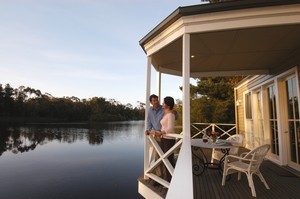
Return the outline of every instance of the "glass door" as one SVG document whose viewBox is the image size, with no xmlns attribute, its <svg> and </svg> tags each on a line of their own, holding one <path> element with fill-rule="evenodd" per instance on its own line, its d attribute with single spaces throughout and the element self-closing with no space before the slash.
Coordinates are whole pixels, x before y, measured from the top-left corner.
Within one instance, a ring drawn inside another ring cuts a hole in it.
<svg viewBox="0 0 300 199">
<path fill-rule="evenodd" d="M 300 127 L 299 112 L 298 91 L 296 77 L 294 76 L 289 78 L 285 82 L 287 97 L 288 121 L 289 131 L 289 139 L 288 143 L 289 155 L 289 164 L 295 164 L 300 167 Z"/>
<path fill-rule="evenodd" d="M 274 85 L 272 85 L 267 88 L 268 93 L 269 117 L 269 127 L 270 131 L 271 147 L 271 152 L 274 154 L 278 156 L 279 154 L 279 148 L 278 129 L 277 117 L 276 102 L 276 96 L 274 90 Z"/>
<path fill-rule="evenodd" d="M 256 100 L 255 107 L 256 111 L 254 112 L 256 113 L 255 120 L 255 125 L 254 125 L 256 129 L 255 130 L 255 147 L 262 145 L 264 142 L 264 124 L 262 108 L 262 97 L 261 92 L 260 90 L 255 92 L 255 102 Z"/>
</svg>

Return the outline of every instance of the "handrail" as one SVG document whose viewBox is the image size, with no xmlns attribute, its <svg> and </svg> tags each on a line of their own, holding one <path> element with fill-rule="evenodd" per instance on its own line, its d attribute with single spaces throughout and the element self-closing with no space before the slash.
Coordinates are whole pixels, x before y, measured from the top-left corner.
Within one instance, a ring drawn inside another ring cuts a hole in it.
<svg viewBox="0 0 300 199">
<path fill-rule="evenodd" d="M 192 138 L 194 138 L 202 134 L 202 136 L 209 130 L 214 131 L 218 131 L 216 132 L 220 133 L 220 137 L 225 137 L 225 136 L 229 137 L 237 133 L 235 132 L 236 128 L 236 124 L 217 123 L 192 123 L 191 126 L 199 132 L 192 136 Z M 225 129 L 221 127 L 223 126 L 227 126 L 225 127 L 232 126 L 230 129 Z M 200 125 L 203 127 L 201 128 L 197 127 L 198 124 L 198 126 Z"/>
<path fill-rule="evenodd" d="M 147 141 L 149 142 L 151 149 L 150 147 L 149 153 L 148 166 L 146 170 L 144 172 L 145 175 L 163 186 L 169 189 L 170 185 L 171 184 L 164 179 L 159 176 L 158 176 L 153 172 L 159 164 L 164 164 L 167 169 L 170 173 L 173 178 L 174 168 L 168 159 L 168 156 L 172 153 L 177 149 L 181 147 L 183 142 L 183 133 L 178 134 L 174 133 L 175 134 L 168 134 L 168 137 L 176 138 L 176 142 L 174 146 L 165 153 L 164 153 L 155 139 L 152 135 L 147 135 Z M 213 123 L 192 123 L 191 125 L 194 129 L 198 131 L 195 135 L 191 137 L 194 138 L 202 134 L 202 135 L 208 131 L 216 131 L 220 133 L 221 133 L 220 137 L 226 136 L 230 136 L 235 134 L 236 125 L 235 124 Z M 153 153 L 157 153 L 159 157 L 156 161 Z M 227 128 L 222 128 L 222 126 L 226 126 Z M 198 127 L 201 126 L 203 127 Z"/>
</svg>

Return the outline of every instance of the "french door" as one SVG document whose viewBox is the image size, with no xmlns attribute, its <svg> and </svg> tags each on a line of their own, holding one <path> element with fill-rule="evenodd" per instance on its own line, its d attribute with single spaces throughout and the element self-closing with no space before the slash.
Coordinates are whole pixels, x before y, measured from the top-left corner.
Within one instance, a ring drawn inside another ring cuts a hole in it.
<svg viewBox="0 0 300 199">
<path fill-rule="evenodd" d="M 287 97 L 286 101 L 287 105 L 288 123 L 289 130 L 288 135 L 288 157 L 289 155 L 288 161 L 290 166 L 293 166 L 300 167 L 300 129 L 299 108 L 299 96 L 296 77 L 294 76 L 287 78 L 285 81 L 285 85 Z"/>
<path fill-rule="evenodd" d="M 278 156 L 280 155 L 279 152 L 279 145 L 278 124 L 277 117 L 276 100 L 275 89 L 274 85 L 272 85 L 267 88 L 268 96 L 268 102 L 269 108 L 268 106 L 269 114 L 269 125 L 270 133 L 271 149 L 271 153 L 272 153 Z"/>
</svg>

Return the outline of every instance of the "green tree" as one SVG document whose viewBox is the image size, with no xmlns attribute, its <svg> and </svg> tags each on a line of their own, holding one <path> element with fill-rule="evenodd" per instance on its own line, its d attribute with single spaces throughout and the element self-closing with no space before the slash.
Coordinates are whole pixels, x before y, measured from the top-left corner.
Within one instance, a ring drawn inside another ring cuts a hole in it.
<svg viewBox="0 0 300 199">
<path fill-rule="evenodd" d="M 14 109 L 14 89 L 9 85 L 11 84 L 6 84 L 4 88 L 3 97 L 3 110 L 2 115 L 5 116 L 9 116 L 13 115 Z"/>
<path fill-rule="evenodd" d="M 134 107 L 130 104 L 124 105 L 113 99 L 106 100 L 104 97 L 94 97 L 91 99 L 85 99 L 81 100 L 75 96 L 69 97 L 57 98 L 48 93 L 42 94 L 41 91 L 29 87 L 21 86 L 15 89 L 8 84 L 3 88 L 1 83 L 0 85 L 0 111 L 1 121 L 11 120 L 12 121 L 34 121 L 57 122 L 62 121 L 67 122 L 90 121 L 114 121 L 135 120 L 144 119 L 144 108 L 141 103 L 138 107 Z"/>
<path fill-rule="evenodd" d="M 197 123 L 195 122 L 206 123 L 235 123 L 234 92 L 234 86 L 244 77 L 240 76 L 235 76 L 233 77 L 205 77 L 199 78 L 196 85 L 190 85 L 190 107 L 191 105 L 190 115 L 191 123 Z M 182 106 L 181 102 L 177 102 L 178 106 L 177 110 L 179 115 L 182 115 Z M 182 122 L 180 116 L 178 121 L 176 121 L 176 125 L 180 125 Z"/>
<path fill-rule="evenodd" d="M 203 122 L 228 123 L 234 123 L 235 119 L 234 98 L 234 86 L 244 77 L 240 76 L 235 77 L 203 77 L 197 82 L 197 86 L 193 89 L 194 94 L 194 98 L 192 98 L 192 103 L 199 104 L 199 113 L 198 111 L 199 116 L 196 116 Z"/>
</svg>

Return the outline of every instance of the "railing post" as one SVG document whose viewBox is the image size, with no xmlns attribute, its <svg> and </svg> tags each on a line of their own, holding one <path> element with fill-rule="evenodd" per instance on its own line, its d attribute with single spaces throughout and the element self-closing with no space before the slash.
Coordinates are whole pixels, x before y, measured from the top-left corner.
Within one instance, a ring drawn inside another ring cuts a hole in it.
<svg viewBox="0 0 300 199">
<path fill-rule="evenodd" d="M 145 119 L 145 131 L 147 127 L 147 125 L 148 111 L 150 107 L 149 97 L 150 97 L 151 79 L 151 56 L 148 56 L 147 59 L 147 72 L 146 89 L 146 102 Z M 150 149 L 150 145 L 146 135 L 144 135 L 144 179 L 148 179 L 149 178 L 145 175 L 145 171 L 149 168 L 149 160 L 150 156 L 149 153 Z"/>
</svg>

